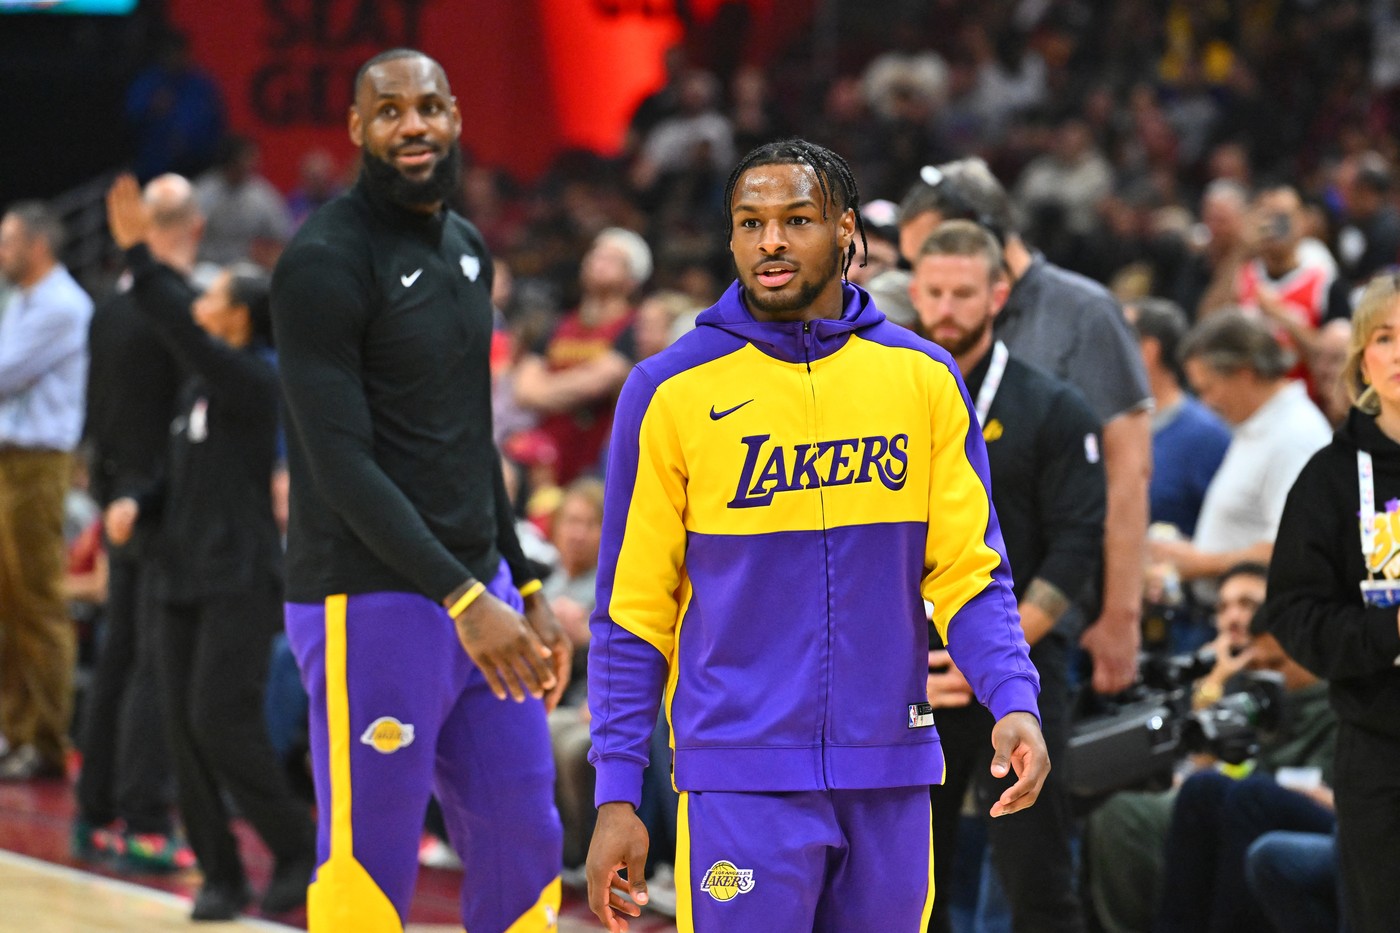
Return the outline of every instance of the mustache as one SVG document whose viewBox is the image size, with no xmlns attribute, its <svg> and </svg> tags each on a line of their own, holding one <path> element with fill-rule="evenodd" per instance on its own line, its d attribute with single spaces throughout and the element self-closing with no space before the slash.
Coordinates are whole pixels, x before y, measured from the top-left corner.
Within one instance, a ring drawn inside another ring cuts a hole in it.
<svg viewBox="0 0 1400 933">
<path fill-rule="evenodd" d="M 440 155 L 444 152 L 444 147 L 426 138 L 419 139 L 410 139 L 403 142 L 390 148 L 389 153 L 390 156 L 397 156 L 407 149 L 413 148 L 426 149 L 436 155 Z"/>
</svg>

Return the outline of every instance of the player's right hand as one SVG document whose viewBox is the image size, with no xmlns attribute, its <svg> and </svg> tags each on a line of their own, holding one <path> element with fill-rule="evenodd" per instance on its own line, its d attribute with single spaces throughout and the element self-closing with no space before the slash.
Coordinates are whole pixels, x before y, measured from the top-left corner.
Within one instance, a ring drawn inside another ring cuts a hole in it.
<svg viewBox="0 0 1400 933">
<path fill-rule="evenodd" d="M 527 694 L 538 699 L 555 686 L 556 677 L 548 661 L 552 653 L 539 639 L 524 617 L 489 592 L 483 592 L 454 622 L 459 640 L 467 653 L 482 672 L 493 694 L 500 700 L 508 695 L 517 702 L 523 702 Z"/>
<path fill-rule="evenodd" d="M 598 817 L 586 860 L 586 871 L 589 907 L 611 933 L 622 933 L 630 928 L 623 916 L 640 917 L 640 906 L 648 902 L 645 868 L 650 836 L 631 804 L 626 802 L 608 802 L 598 808 Z M 625 867 L 627 878 L 622 878 L 618 872 Z"/>
</svg>

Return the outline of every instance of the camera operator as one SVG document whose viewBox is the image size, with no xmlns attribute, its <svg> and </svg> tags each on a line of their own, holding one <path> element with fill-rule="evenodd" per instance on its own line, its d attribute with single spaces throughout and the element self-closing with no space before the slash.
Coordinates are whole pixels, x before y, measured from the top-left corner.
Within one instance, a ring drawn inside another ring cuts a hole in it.
<svg viewBox="0 0 1400 933">
<path fill-rule="evenodd" d="M 1249 669 L 1280 672 L 1288 700 L 1298 716 L 1296 745 L 1318 764 L 1301 767 L 1272 767 L 1283 749 L 1259 757 L 1252 773 L 1240 779 L 1216 769 L 1205 769 L 1187 778 L 1176 795 L 1164 849 L 1163 893 L 1155 933 L 1271 933 L 1271 925 L 1248 889 L 1245 876 L 1245 857 L 1250 845 L 1267 831 L 1330 832 L 1335 822 L 1331 789 L 1327 784 L 1336 735 L 1336 720 L 1326 705 L 1324 684 L 1286 655 L 1274 637 L 1262 631 L 1257 630 L 1247 654 Z"/>
<path fill-rule="evenodd" d="M 1086 823 L 1085 852 L 1088 898 L 1100 927 L 1107 933 L 1149 933 L 1162 895 L 1166 843 L 1178 787 L 1162 791 L 1123 791 L 1112 796 L 1091 814 Z M 1329 769 L 1335 725 L 1321 685 L 1286 679 L 1281 725 L 1277 733 L 1266 738 L 1253 765 L 1255 772 L 1273 773 L 1283 768 Z M 1265 600 L 1267 569 L 1259 564 L 1240 564 L 1228 570 L 1221 579 L 1217 596 L 1217 665 L 1196 685 L 1228 681 L 1226 674 L 1245 659 L 1251 669 L 1279 664 L 1277 654 L 1249 636 L 1251 620 Z M 1200 706 L 1213 690 L 1194 691 L 1192 707 Z M 1186 767 L 1210 768 L 1213 760 L 1196 757 Z"/>
<path fill-rule="evenodd" d="M 1357 305 L 1343 377 L 1354 407 L 1330 444 L 1312 457 L 1289 494 L 1280 525 L 1264 623 L 1294 658 L 1330 683 L 1330 699 L 1340 721 L 1335 768 L 1337 843 L 1347 921 L 1359 933 L 1400 930 L 1400 671 L 1400 626 L 1397 622 L 1400 576 L 1400 417 L 1400 278 L 1383 274 L 1371 280 Z"/>
</svg>

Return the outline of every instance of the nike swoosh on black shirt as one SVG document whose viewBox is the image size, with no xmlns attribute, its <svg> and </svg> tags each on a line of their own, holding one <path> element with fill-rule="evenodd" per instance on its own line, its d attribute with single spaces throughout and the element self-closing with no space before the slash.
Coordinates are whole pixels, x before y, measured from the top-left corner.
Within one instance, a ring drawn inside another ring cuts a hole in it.
<svg viewBox="0 0 1400 933">
<path fill-rule="evenodd" d="M 719 420 L 733 413 L 753 401 L 753 398 L 731 408 L 717 412 L 712 405 L 709 414 L 712 420 Z"/>
</svg>

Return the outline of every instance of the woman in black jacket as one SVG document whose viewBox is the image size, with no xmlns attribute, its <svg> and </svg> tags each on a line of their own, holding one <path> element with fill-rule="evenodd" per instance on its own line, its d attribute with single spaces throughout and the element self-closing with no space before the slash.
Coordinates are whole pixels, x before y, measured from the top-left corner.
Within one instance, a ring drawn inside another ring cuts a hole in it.
<svg viewBox="0 0 1400 933">
<path fill-rule="evenodd" d="M 1339 859 L 1350 929 L 1359 933 L 1400 931 L 1400 427 L 1400 276 L 1382 275 L 1370 281 L 1357 306 L 1343 379 L 1354 407 L 1330 444 L 1313 456 L 1290 491 L 1275 545 L 1263 622 L 1289 654 L 1328 683 L 1330 699 L 1339 719 L 1334 775 Z"/>
<path fill-rule="evenodd" d="M 281 913 L 302 904 L 315 861 L 314 830 L 307 807 L 293 796 L 267 739 L 261 708 L 272 637 L 281 625 L 280 537 L 273 516 L 271 486 L 278 432 L 278 386 L 269 343 L 268 277 L 256 267 L 236 266 L 222 272 L 205 294 L 196 298 L 180 273 L 155 261 L 144 244 L 147 217 L 133 179 L 121 179 L 109 195 L 109 221 L 115 241 L 127 251 L 134 302 L 187 373 L 172 430 L 170 462 L 164 487 L 139 497 L 116 500 L 107 510 L 107 533 L 120 544 L 140 514 L 159 509 L 162 519 L 158 542 L 158 588 L 163 601 L 159 653 L 162 694 L 182 819 L 205 878 L 191 914 L 194 920 L 231 919 L 251 897 L 221 792 L 226 790 L 275 855 L 277 864 L 262 903 L 264 913 Z"/>
</svg>

